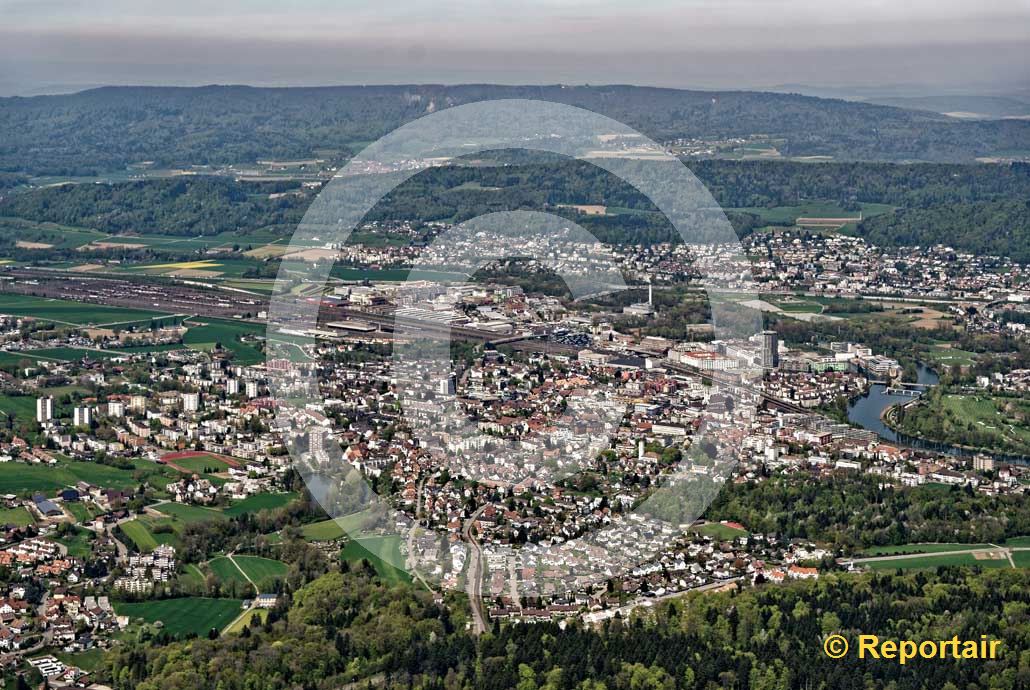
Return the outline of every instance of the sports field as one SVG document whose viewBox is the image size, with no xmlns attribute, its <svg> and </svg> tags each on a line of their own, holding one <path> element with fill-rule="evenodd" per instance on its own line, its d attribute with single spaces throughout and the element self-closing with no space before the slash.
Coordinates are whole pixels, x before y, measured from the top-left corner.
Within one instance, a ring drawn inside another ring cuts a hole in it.
<svg viewBox="0 0 1030 690">
<path fill-rule="evenodd" d="M 192 633 L 198 636 L 206 636 L 212 628 L 220 631 L 240 614 L 242 601 L 235 599 L 218 599 L 199 597 L 180 598 L 132 603 L 114 602 L 116 613 L 135 619 L 142 619 L 149 623 L 162 622 L 165 630 L 175 637 Z"/>
</svg>

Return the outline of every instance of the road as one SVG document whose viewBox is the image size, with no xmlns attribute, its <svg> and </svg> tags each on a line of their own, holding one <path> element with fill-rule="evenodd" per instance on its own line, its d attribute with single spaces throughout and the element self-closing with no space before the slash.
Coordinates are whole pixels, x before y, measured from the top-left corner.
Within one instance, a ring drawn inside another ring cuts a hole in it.
<svg viewBox="0 0 1030 690">
<path fill-rule="evenodd" d="M 473 615 L 473 633 L 479 635 L 486 632 L 487 627 L 482 595 L 483 567 L 483 561 L 482 548 L 472 533 L 477 519 L 488 506 L 482 506 L 468 518 L 462 529 L 462 539 L 470 545 L 470 559 L 466 579 L 466 589 Z"/>
</svg>

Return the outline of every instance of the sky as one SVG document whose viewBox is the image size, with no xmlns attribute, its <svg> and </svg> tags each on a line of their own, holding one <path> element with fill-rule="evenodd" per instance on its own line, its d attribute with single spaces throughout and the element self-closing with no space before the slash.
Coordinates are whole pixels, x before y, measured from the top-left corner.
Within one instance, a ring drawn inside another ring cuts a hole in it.
<svg viewBox="0 0 1030 690">
<path fill-rule="evenodd" d="M 145 0 L 0 0 L 0 94 L 28 94 L 70 90 L 104 84 L 208 84 L 301 85 L 391 83 L 627 83 L 696 88 L 770 88 L 798 84 L 828 89 L 942 93 L 1030 91 L 1030 0 L 631 0 L 400 0 L 294 0 L 290 2 L 259 0 L 178 0 L 174 3 Z"/>
</svg>

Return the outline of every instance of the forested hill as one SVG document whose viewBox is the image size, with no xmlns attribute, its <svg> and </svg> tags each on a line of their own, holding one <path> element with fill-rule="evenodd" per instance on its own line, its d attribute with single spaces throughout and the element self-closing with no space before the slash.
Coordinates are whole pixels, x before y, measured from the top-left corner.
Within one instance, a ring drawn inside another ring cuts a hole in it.
<svg viewBox="0 0 1030 690">
<path fill-rule="evenodd" d="M 0 171 L 39 174 L 84 175 L 121 169 L 130 164 L 148 160 L 164 166 L 248 162 L 263 158 L 347 157 L 352 151 L 403 123 L 444 107 L 494 98 L 533 98 L 561 102 L 597 111 L 635 127 L 658 141 L 681 137 L 710 138 L 764 134 L 787 140 L 781 151 L 789 156 L 826 155 L 845 160 L 875 160 L 970 161 L 979 156 L 1030 150 L 1030 121 L 959 121 L 929 112 L 787 94 L 748 92 L 709 92 L 625 86 L 427 86 L 256 88 L 237 86 L 213 86 L 193 88 L 139 87 L 107 87 L 69 95 L 0 99 Z"/>
</svg>

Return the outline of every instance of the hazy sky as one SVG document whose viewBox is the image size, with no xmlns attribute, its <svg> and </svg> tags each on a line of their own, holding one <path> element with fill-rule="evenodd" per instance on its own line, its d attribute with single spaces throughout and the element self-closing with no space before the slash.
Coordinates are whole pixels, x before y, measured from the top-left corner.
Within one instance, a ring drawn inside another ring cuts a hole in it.
<svg viewBox="0 0 1030 690">
<path fill-rule="evenodd" d="M 622 83 L 739 88 L 795 84 L 841 87 L 921 84 L 937 90 L 1005 90 L 1030 85 L 1030 0 L 783 0 L 636 0 L 628 2 L 573 0 L 407 0 L 403 2 L 223 0 L 160 2 L 149 0 L 0 0 L 0 91 L 24 93 L 98 84 L 203 84 L 210 83 L 305 84 L 415 82 Z"/>
</svg>

